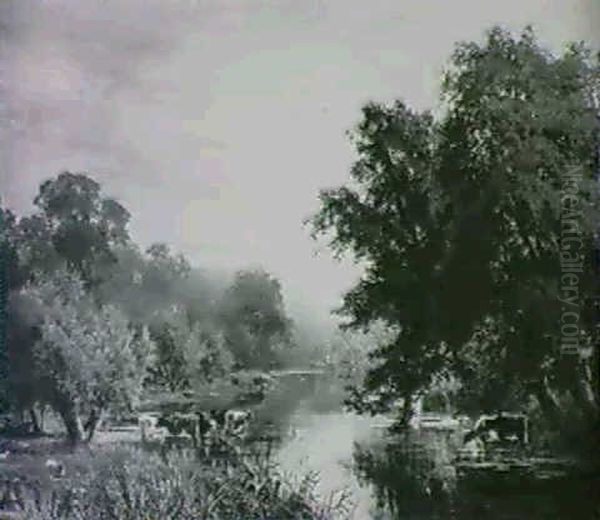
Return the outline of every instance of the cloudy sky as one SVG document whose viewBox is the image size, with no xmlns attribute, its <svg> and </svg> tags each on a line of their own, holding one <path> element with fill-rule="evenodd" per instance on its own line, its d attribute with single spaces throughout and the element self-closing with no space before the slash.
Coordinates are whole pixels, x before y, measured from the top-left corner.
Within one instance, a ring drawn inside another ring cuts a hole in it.
<svg viewBox="0 0 600 520">
<path fill-rule="evenodd" d="M 133 236 L 143 244 L 164 240 L 189 256 L 198 265 L 230 269 L 260 263 L 282 279 L 290 305 L 317 309 L 323 316 L 358 273 L 351 263 L 335 264 L 325 247 L 313 243 L 301 221 L 316 209 L 318 189 L 343 183 L 354 155 L 343 133 L 356 123 L 361 105 L 368 100 L 392 100 L 399 96 L 418 108 L 434 107 L 440 72 L 456 40 L 481 39 L 484 30 L 496 22 L 517 30 L 531 22 L 544 42 L 556 50 L 572 39 L 598 44 L 600 9 L 599 0 L 379 0 L 35 0 L 0 0 L 1 81 L 0 190 L 4 204 L 22 213 L 28 211 L 40 180 L 65 170 L 90 172 L 131 211 Z"/>
</svg>

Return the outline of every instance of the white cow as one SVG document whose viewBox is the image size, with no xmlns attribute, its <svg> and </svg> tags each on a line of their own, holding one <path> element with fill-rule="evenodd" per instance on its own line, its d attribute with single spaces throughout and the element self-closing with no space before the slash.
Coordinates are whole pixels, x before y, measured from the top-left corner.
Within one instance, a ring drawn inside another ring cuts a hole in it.
<svg viewBox="0 0 600 520">
<path fill-rule="evenodd" d="M 143 413 L 139 415 L 138 420 L 142 442 L 147 442 L 157 431 L 158 416 L 155 414 L 147 413 Z"/>
<path fill-rule="evenodd" d="M 225 415 L 225 430 L 226 434 L 231 435 L 236 438 L 242 438 L 247 434 L 252 416 L 252 412 L 245 410 L 228 410 Z"/>
<path fill-rule="evenodd" d="M 52 478 L 60 478 L 64 477 L 65 473 L 65 468 L 63 463 L 53 458 L 48 458 L 45 463 L 45 466 L 49 473 Z"/>
</svg>

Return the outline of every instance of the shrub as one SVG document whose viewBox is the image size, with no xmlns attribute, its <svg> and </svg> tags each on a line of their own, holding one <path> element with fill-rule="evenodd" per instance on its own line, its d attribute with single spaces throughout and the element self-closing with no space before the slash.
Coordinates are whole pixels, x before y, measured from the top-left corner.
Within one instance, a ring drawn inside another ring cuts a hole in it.
<svg viewBox="0 0 600 520">
<path fill-rule="evenodd" d="M 242 518 L 246 520 L 329 520 L 345 513 L 345 499 L 334 503 L 319 503 L 314 492 L 316 481 L 312 474 L 297 482 L 285 481 L 271 460 L 261 457 L 236 461 L 232 466 L 225 467 L 200 465 L 191 452 L 169 452 L 165 456 L 129 448 L 115 448 L 99 452 L 83 463 L 75 472 L 72 478 L 44 498 L 39 506 L 29 505 L 26 516 L 32 520 L 79 520 L 113 518 L 121 520 L 238 520 Z"/>
</svg>

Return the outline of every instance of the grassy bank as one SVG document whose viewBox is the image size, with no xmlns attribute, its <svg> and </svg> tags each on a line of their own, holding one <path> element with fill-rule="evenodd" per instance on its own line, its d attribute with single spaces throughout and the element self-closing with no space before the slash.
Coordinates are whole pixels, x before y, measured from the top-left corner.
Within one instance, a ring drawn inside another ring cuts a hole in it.
<svg viewBox="0 0 600 520">
<path fill-rule="evenodd" d="M 80 520 L 108 519 L 131 520 L 260 520 L 284 520 L 288 519 L 325 520 L 347 517 L 348 503 L 341 494 L 338 500 L 324 500 L 315 495 L 316 475 L 294 479 L 283 475 L 268 454 L 257 452 L 225 461 L 213 460 L 200 462 L 192 450 L 148 451 L 130 444 L 103 445 L 70 454 L 46 447 L 43 452 L 30 454 L 20 460 L 29 464 L 13 466 L 11 474 L 5 473 L 5 484 L 12 482 L 12 508 L 17 514 L 10 517 L 32 520 Z M 66 474 L 62 479 L 52 479 L 44 470 L 44 461 L 54 454 L 66 466 Z"/>
</svg>

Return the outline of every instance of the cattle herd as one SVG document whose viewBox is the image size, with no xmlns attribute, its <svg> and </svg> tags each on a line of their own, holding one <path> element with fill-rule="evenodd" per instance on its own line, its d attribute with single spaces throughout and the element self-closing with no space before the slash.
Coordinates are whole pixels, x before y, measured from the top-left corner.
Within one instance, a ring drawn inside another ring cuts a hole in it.
<svg viewBox="0 0 600 520">
<path fill-rule="evenodd" d="M 232 449 L 238 451 L 248 432 L 252 414 L 246 410 L 218 410 L 205 411 L 157 413 L 142 413 L 138 419 L 142 443 L 157 442 L 167 447 L 175 445 L 189 444 L 207 457 L 213 457 Z"/>
</svg>

